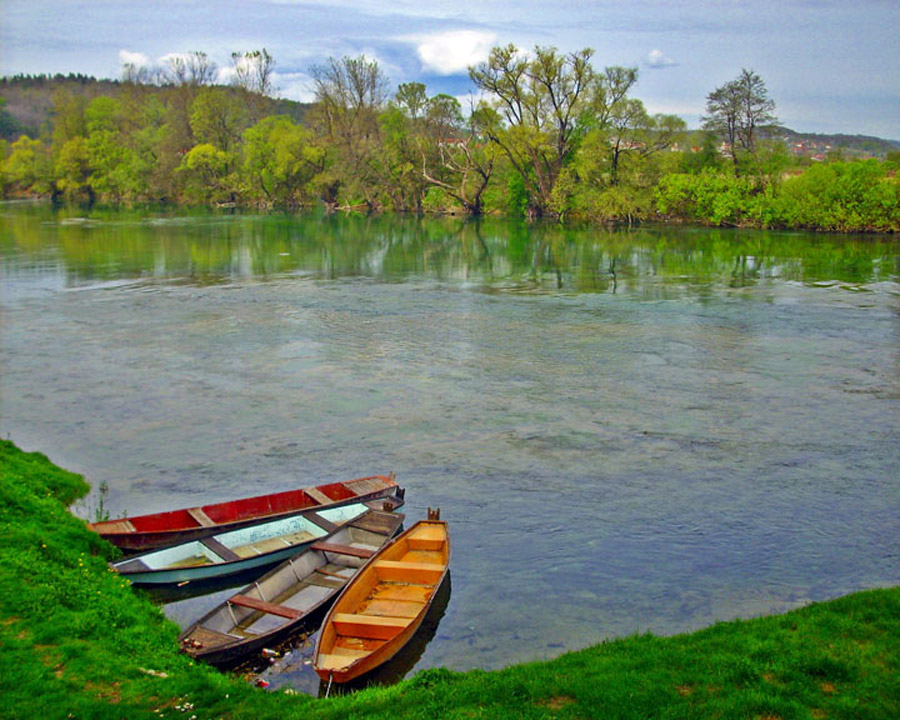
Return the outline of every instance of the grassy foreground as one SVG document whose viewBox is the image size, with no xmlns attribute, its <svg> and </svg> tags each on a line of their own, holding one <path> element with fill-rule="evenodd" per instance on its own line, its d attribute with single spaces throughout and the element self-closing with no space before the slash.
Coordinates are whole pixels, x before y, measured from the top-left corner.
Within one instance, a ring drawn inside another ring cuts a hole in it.
<svg viewBox="0 0 900 720">
<path fill-rule="evenodd" d="M 638 636 L 603 644 L 547 662 L 519 665 L 498 672 L 427 670 L 398 685 L 325 700 L 260 690 L 192 661 L 176 652 L 177 627 L 105 565 L 115 551 L 68 512 L 67 506 L 89 490 L 83 478 L 56 467 L 40 454 L 22 452 L 9 442 L 0 440 L 0 718 L 241 718 L 289 720 L 293 718 L 751 718 L 756 719 L 831 718 L 896 720 L 900 715 L 900 588 L 864 592 L 778 616 L 719 624 L 698 633 L 665 638 Z"/>
</svg>

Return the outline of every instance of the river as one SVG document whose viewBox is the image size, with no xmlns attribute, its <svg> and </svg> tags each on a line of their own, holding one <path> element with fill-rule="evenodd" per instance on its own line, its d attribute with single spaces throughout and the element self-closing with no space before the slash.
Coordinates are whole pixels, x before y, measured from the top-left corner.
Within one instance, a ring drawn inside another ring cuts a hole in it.
<svg viewBox="0 0 900 720">
<path fill-rule="evenodd" d="M 406 513 L 413 521 L 439 505 L 453 535 L 452 588 L 433 635 L 398 674 L 431 666 L 491 669 L 543 658 L 637 631 L 672 635 L 736 617 L 754 617 L 900 580 L 900 238 L 657 227 L 613 230 L 482 220 L 237 213 L 164 209 L 108 210 L 55 209 L 33 203 L 4 203 L 0 213 L 0 434 L 86 476 L 96 489 L 75 511 L 88 518 L 99 510 L 131 515 L 391 471 L 407 489 Z M 213 601 L 208 597 L 166 607 L 184 625 Z M 308 682 L 288 673 L 272 685 Z"/>
</svg>

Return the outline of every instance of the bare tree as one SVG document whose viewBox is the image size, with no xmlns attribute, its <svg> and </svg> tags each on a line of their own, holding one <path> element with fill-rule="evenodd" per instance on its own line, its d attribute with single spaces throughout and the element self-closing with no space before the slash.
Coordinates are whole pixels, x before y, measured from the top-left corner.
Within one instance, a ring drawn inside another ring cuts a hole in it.
<svg viewBox="0 0 900 720">
<path fill-rule="evenodd" d="M 217 69 L 216 63 L 210 60 L 205 52 L 194 51 L 189 53 L 176 53 L 165 58 L 167 80 L 172 84 L 180 86 L 188 85 L 193 87 L 210 84 L 215 78 Z"/>
<path fill-rule="evenodd" d="M 769 96 L 765 84 L 759 75 L 748 69 L 743 69 L 738 77 L 713 91 L 707 97 L 706 115 L 703 119 L 703 127 L 723 136 L 737 174 L 739 167 L 741 154 L 756 158 L 757 131 L 760 126 L 778 123 L 774 114 L 775 103 Z"/>
<path fill-rule="evenodd" d="M 261 49 L 243 53 L 233 52 L 231 56 L 233 72 L 233 84 L 249 92 L 263 96 L 271 96 L 275 90 L 273 83 L 273 75 L 276 62 L 265 48 Z"/>
</svg>

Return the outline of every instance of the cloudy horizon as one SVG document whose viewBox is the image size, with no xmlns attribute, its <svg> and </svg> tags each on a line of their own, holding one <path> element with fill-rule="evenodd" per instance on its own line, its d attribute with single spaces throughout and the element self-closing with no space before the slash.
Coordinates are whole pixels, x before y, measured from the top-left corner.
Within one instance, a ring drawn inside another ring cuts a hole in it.
<svg viewBox="0 0 900 720">
<path fill-rule="evenodd" d="M 675 113 L 697 128 L 707 94 L 748 67 L 761 75 L 776 105 L 780 123 L 800 132 L 860 134 L 900 140 L 900 84 L 896 78 L 900 49 L 895 36 L 900 23 L 900 4 L 891 0 L 863 0 L 852 4 L 835 0 L 685 0 L 676 4 L 655 0 L 605 0 L 550 3 L 528 0 L 472 3 L 468 0 L 428 2 L 395 1 L 389 5 L 371 0 L 272 0 L 236 1 L 158 0 L 151 4 L 79 0 L 50 3 L 4 0 L 0 13 L 0 75 L 78 73 L 104 78 L 121 78 L 123 64 L 152 67 L 179 53 L 203 51 L 218 65 L 221 81 L 227 81 L 232 53 L 266 48 L 276 61 L 274 82 L 280 97 L 303 101 L 312 100 L 311 68 L 335 57 L 363 55 L 378 62 L 393 89 L 401 82 L 424 82 L 430 94 L 445 93 L 464 99 L 474 91 L 467 67 L 485 59 L 493 46 L 511 43 L 526 51 L 539 44 L 570 52 L 591 46 L 595 68 L 621 64 L 640 68 L 635 94 L 651 113 Z"/>
</svg>

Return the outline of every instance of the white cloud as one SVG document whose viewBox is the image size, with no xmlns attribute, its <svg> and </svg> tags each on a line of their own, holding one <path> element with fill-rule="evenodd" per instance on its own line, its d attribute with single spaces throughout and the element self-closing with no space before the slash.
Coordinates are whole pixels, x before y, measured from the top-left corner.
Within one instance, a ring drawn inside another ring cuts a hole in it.
<svg viewBox="0 0 900 720">
<path fill-rule="evenodd" d="M 123 49 L 119 51 L 119 56 L 120 62 L 124 65 L 132 65 L 137 68 L 147 67 L 151 64 L 148 56 L 143 53 L 127 51 Z"/>
<path fill-rule="evenodd" d="M 663 68 L 677 65 L 675 61 L 668 57 L 659 49 L 653 49 L 645 58 L 645 64 L 652 68 Z"/>
<path fill-rule="evenodd" d="M 287 99 L 309 103 L 315 101 L 315 96 L 312 79 L 308 74 L 300 72 L 284 73 L 276 73 L 274 75 L 274 84 L 278 87 L 280 96 Z"/>
<path fill-rule="evenodd" d="M 482 31 L 460 30 L 435 34 L 418 39 L 417 53 L 423 63 L 424 69 L 433 71 L 441 75 L 450 75 L 466 71 L 469 66 L 487 59 L 491 48 L 495 44 L 497 37 L 494 33 Z"/>
</svg>

